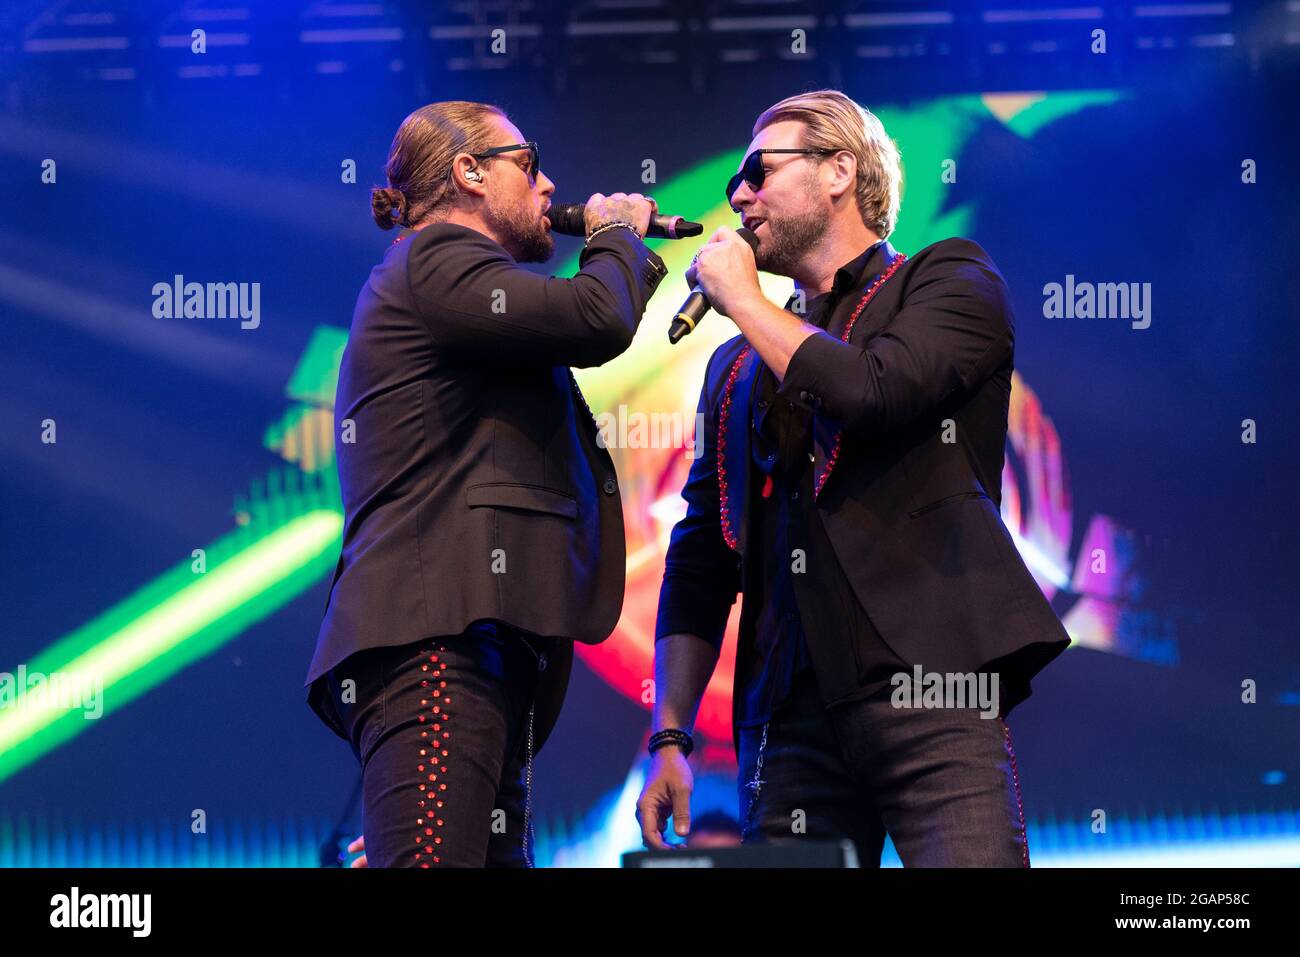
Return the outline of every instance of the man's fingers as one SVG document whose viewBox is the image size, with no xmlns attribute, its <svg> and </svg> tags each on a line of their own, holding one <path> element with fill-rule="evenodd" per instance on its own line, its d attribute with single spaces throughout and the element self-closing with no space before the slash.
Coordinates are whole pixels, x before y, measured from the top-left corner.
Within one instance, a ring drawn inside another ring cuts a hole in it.
<svg viewBox="0 0 1300 957">
<path fill-rule="evenodd" d="M 351 862 L 350 868 L 368 868 L 368 863 L 365 851 L 365 844 L 364 833 L 353 839 L 347 846 L 347 852 L 352 853 L 361 852 L 361 856 Z"/>
<path fill-rule="evenodd" d="M 678 837 L 686 838 L 689 834 L 691 813 L 690 808 L 690 792 L 683 788 L 673 789 L 673 810 L 674 830 Z"/>
<path fill-rule="evenodd" d="M 696 280 L 700 262 L 713 254 L 713 252 L 719 248 L 720 243 L 711 240 L 709 243 L 699 249 L 696 253 L 687 271 L 687 277 L 688 285 L 694 285 Z"/>
<path fill-rule="evenodd" d="M 646 847 L 657 850 L 666 850 L 668 846 L 662 836 L 662 830 L 666 824 L 666 820 L 661 823 L 658 801 L 647 793 L 638 804 L 638 817 L 640 817 L 643 842 Z"/>
</svg>

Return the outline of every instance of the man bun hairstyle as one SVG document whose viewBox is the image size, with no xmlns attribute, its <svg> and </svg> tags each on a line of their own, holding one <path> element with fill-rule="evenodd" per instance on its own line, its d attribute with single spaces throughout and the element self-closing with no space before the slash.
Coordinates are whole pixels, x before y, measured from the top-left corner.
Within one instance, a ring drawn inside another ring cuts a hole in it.
<svg viewBox="0 0 1300 957">
<path fill-rule="evenodd" d="M 398 189 L 379 187 L 371 190 L 372 206 L 372 214 L 378 226 L 386 230 L 392 229 L 402 223 L 407 211 L 407 203 L 405 195 Z"/>
</svg>

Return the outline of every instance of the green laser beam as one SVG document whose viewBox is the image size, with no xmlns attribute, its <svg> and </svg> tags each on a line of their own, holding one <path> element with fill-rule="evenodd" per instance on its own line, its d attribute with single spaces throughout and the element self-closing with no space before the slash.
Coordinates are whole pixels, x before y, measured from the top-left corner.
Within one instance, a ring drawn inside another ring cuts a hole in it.
<svg viewBox="0 0 1300 957">
<path fill-rule="evenodd" d="M 342 516 L 336 509 L 313 508 L 249 543 L 241 529 L 219 540 L 208 549 L 213 567 L 197 576 L 187 561 L 61 640 L 27 666 L 29 673 L 69 673 L 87 678 L 105 694 L 101 716 L 120 707 L 242 631 L 248 625 L 291 601 L 332 567 L 341 538 Z M 0 781 L 91 725 L 83 709 L 66 709 L 53 702 L 24 700 L 0 711 Z"/>
</svg>

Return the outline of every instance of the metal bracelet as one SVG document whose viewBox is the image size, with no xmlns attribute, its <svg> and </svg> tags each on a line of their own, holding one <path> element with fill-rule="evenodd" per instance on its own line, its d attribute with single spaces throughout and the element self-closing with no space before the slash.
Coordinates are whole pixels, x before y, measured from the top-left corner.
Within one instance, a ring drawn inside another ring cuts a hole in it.
<svg viewBox="0 0 1300 957">
<path fill-rule="evenodd" d="M 587 235 L 586 242 L 589 243 L 594 237 L 607 230 L 618 227 L 624 227 L 630 230 L 639 237 L 640 237 L 635 225 L 626 221 L 615 220 L 599 225 Z"/>
</svg>

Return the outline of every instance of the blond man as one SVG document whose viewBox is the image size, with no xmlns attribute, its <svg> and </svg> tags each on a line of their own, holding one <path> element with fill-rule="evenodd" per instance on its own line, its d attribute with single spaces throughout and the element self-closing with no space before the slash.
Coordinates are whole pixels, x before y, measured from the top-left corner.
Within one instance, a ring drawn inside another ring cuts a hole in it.
<svg viewBox="0 0 1300 957">
<path fill-rule="evenodd" d="M 757 238 L 756 252 L 732 229 L 718 229 L 687 275 L 741 331 L 711 356 L 700 399 L 706 445 L 682 488 L 688 514 L 673 529 L 659 605 L 651 771 L 637 808 L 646 845 L 660 849 L 670 815 L 679 838 L 690 835 L 690 729 L 715 664 L 730 606 L 744 594 L 732 701 L 744 843 L 850 838 L 865 864 L 876 866 L 887 833 L 907 866 L 1029 866 L 1017 766 L 1005 717 L 1029 695 L 1029 679 L 1068 645 L 1068 636 L 1033 580 L 1000 517 L 1001 481 L 1013 363 L 1013 319 L 1006 284 L 985 250 L 967 239 L 945 239 L 906 257 L 889 244 L 900 206 L 900 154 L 876 117 L 840 92 L 826 90 L 787 98 L 759 116 L 741 168 L 727 185 L 727 199 Z M 783 309 L 763 298 L 758 269 L 793 278 L 797 290 Z"/>
</svg>

